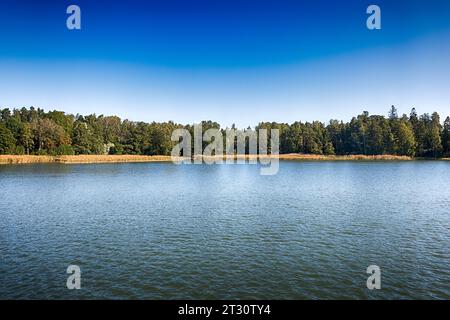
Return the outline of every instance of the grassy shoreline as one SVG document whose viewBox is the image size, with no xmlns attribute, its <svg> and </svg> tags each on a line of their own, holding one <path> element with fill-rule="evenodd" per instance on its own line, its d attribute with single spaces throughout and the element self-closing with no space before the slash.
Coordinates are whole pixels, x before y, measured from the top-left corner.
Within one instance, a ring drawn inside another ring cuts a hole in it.
<svg viewBox="0 0 450 320">
<path fill-rule="evenodd" d="M 116 163 L 139 162 L 172 162 L 171 156 L 157 156 L 135 155 L 82 155 L 60 156 L 48 156 L 26 155 L 0 155 L 0 164 L 22 164 L 45 163 L 79 164 L 86 163 Z M 312 161 L 410 161 L 415 159 L 407 156 L 383 155 L 370 156 L 362 155 L 353 155 L 337 156 L 319 155 L 297 154 L 281 154 L 278 159 L 283 160 Z M 258 155 L 236 155 L 233 159 L 256 159 Z M 270 158 L 275 156 L 265 155 L 260 158 Z M 445 158 L 441 160 L 450 160 Z"/>
</svg>

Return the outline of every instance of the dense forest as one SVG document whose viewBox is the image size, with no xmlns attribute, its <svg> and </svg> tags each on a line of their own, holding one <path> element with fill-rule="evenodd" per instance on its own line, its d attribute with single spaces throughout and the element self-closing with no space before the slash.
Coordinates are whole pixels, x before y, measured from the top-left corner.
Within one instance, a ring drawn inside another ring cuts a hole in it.
<svg viewBox="0 0 450 320">
<path fill-rule="evenodd" d="M 185 128 L 192 131 L 193 126 L 177 124 L 173 122 L 151 123 L 122 120 L 116 116 L 90 115 L 86 116 L 66 114 L 61 111 L 46 111 L 34 107 L 17 109 L 0 109 L 0 154 L 70 155 L 75 154 L 126 154 L 169 155 L 175 143 L 170 140 L 174 129 Z M 380 115 L 370 115 L 366 111 L 347 122 L 332 120 L 327 124 L 318 121 L 310 122 L 295 122 L 291 124 L 270 122 L 261 123 L 254 129 L 280 129 L 280 153 L 331 154 L 341 155 L 352 154 L 377 155 L 386 154 L 436 158 L 450 155 L 450 116 L 442 124 L 438 113 L 418 115 L 414 107 L 409 115 L 398 116 L 396 108 L 392 106 L 387 117 Z M 218 123 L 210 121 L 202 121 L 203 130 L 221 127 Z"/>
</svg>

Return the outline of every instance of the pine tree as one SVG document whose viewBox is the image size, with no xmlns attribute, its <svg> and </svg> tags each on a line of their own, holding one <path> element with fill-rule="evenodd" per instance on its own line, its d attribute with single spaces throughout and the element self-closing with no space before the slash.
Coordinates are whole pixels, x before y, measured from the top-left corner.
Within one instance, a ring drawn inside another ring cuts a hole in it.
<svg viewBox="0 0 450 320">
<path fill-rule="evenodd" d="M 442 141 L 443 151 L 444 155 L 449 156 L 450 154 L 450 116 L 449 118 L 448 116 L 444 122 L 444 126 L 442 136 Z"/>
<path fill-rule="evenodd" d="M 440 119 L 438 113 L 434 112 L 432 115 L 431 120 L 430 136 L 430 140 L 431 148 L 433 153 L 433 157 L 436 158 L 442 151 L 441 129 Z"/>
<path fill-rule="evenodd" d="M 397 110 L 394 105 L 392 105 L 388 115 L 390 120 L 394 120 L 398 119 L 398 114 Z"/>
</svg>

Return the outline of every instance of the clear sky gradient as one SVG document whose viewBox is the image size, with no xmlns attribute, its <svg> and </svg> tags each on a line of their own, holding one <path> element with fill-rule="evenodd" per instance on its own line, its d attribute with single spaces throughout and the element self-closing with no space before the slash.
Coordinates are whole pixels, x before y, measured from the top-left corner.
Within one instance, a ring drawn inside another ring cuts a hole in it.
<svg viewBox="0 0 450 320">
<path fill-rule="evenodd" d="M 1 0 L 0 5 L 0 107 L 38 107 L 62 110 L 71 113 L 116 115 L 133 120 L 154 121 L 173 120 L 184 124 L 213 119 L 225 126 L 235 123 L 240 127 L 256 125 L 260 120 L 285 122 L 338 119 L 347 120 L 364 110 L 378 114 L 386 114 L 391 104 L 396 105 L 400 113 L 408 113 L 413 105 L 420 112 L 438 111 L 442 117 L 450 115 L 450 0 L 369 1 L 361 0 L 255 1 L 213 0 L 103 1 L 99 0 L 45 1 Z M 82 30 L 71 31 L 66 28 L 66 7 L 71 4 L 80 5 L 82 15 Z M 380 5 L 382 15 L 382 29 L 371 31 L 366 28 L 366 8 L 371 4 Z"/>
</svg>

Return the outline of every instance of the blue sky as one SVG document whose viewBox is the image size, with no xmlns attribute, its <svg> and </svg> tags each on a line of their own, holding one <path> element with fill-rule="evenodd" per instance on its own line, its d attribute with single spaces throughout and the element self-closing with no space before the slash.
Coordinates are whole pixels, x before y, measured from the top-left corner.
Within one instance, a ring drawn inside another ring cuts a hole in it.
<svg viewBox="0 0 450 320">
<path fill-rule="evenodd" d="M 115 114 L 132 120 L 194 122 L 206 119 L 217 121 L 223 125 L 254 126 L 260 121 L 279 121 L 285 122 L 338 119 L 347 120 L 364 110 L 385 115 L 391 104 L 397 105 L 400 113 L 408 113 L 413 105 L 420 112 L 438 111 L 442 117 L 450 115 L 450 0 L 368 1 L 362 0 L 320 1 L 254 1 L 214 0 L 104 1 L 100 0 L 42 1 L 2 0 L 0 6 L 0 107 L 38 106 L 47 109 L 58 109 L 73 113 Z M 66 7 L 71 4 L 80 5 L 82 15 L 82 30 L 71 31 L 66 28 Z M 366 7 L 371 4 L 380 5 L 382 17 L 382 29 L 370 31 L 366 27 Z"/>
</svg>

